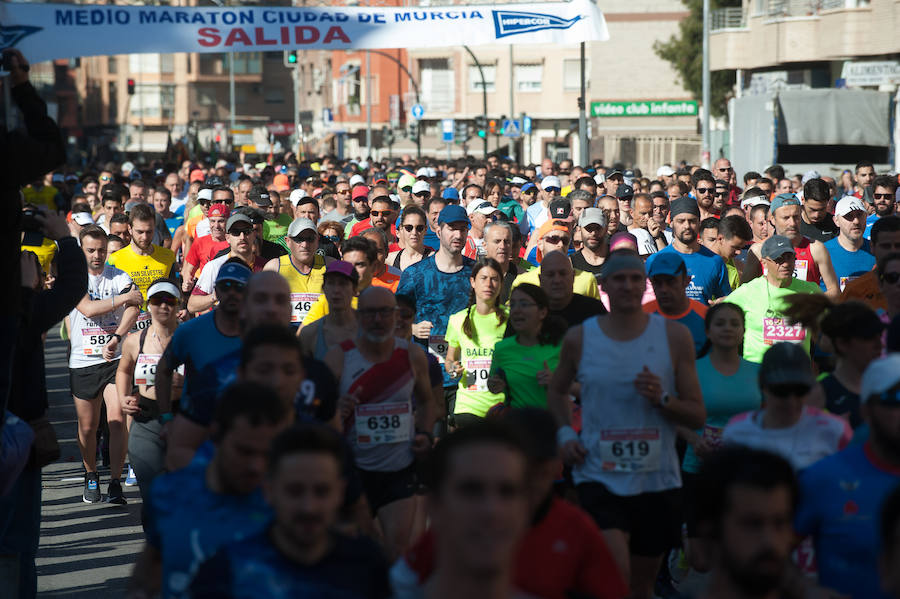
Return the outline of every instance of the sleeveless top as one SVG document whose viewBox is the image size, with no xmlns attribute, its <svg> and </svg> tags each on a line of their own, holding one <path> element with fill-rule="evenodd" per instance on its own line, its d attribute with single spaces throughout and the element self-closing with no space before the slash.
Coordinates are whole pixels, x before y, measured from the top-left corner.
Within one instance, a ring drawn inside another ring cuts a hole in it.
<svg viewBox="0 0 900 599">
<path fill-rule="evenodd" d="M 290 254 L 279 256 L 279 272 L 287 281 L 290 289 L 291 317 L 291 323 L 296 325 L 300 324 L 313 305 L 322 293 L 322 286 L 324 282 L 325 260 L 323 256 L 317 254 L 309 274 L 302 274 L 293 263 Z"/>
<path fill-rule="evenodd" d="M 401 268 L 401 258 L 406 248 L 402 248 L 397 254 L 392 264 L 392 266 L 400 270 Z M 431 255 L 435 251 L 430 248 L 426 246 L 425 251 L 423 255 L 423 259 Z"/>
<path fill-rule="evenodd" d="M 324 331 L 325 322 L 323 321 L 319 323 L 319 327 L 317 332 L 315 345 L 313 353 L 313 357 L 318 360 L 323 360 L 329 349 L 326 343 Z"/>
<path fill-rule="evenodd" d="M 811 242 L 809 238 L 803 237 L 801 243 L 794 248 L 796 257 L 794 275 L 796 279 L 804 280 L 818 284 L 820 280 L 820 273 L 811 253 Z"/>
<path fill-rule="evenodd" d="M 344 350 L 344 363 L 339 385 L 339 395 L 356 393 L 360 403 L 345 425 L 347 438 L 354 451 L 356 465 L 363 470 L 382 472 L 396 472 L 409 466 L 413 461 L 411 446 L 415 430 L 412 399 L 415 379 L 411 368 L 407 340 L 394 338 L 394 348 L 389 358 L 384 362 L 372 363 L 363 356 L 353 340 L 346 340 L 339 345 Z"/>
<path fill-rule="evenodd" d="M 635 390 L 634 379 L 645 366 L 661 379 L 663 390 L 671 394 L 676 393 L 674 372 L 664 317 L 651 313 L 646 328 L 638 337 L 628 341 L 616 341 L 606 336 L 595 318 L 584 321 L 581 358 L 576 379 L 581 383 L 582 399 L 582 424 L 581 441 L 588 453 L 583 464 L 572 469 L 575 483 L 600 482 L 616 495 L 629 496 L 681 487 L 679 460 L 675 447 L 676 429 L 659 408 L 655 407 Z"/>
</svg>

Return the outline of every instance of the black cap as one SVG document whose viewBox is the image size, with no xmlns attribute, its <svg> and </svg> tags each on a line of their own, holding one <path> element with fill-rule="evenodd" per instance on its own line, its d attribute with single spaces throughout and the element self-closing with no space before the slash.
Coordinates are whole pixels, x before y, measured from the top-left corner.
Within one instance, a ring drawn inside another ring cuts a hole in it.
<svg viewBox="0 0 900 599">
<path fill-rule="evenodd" d="M 272 202 L 268 191 L 264 186 L 258 185 L 254 185 L 248 193 L 248 199 L 255 204 L 259 206 L 271 206 Z"/>
<path fill-rule="evenodd" d="M 549 209 L 550 218 L 555 219 L 564 219 L 569 217 L 571 213 L 571 205 L 568 200 L 560 198 L 550 202 L 548 209 Z"/>
<path fill-rule="evenodd" d="M 634 191 L 632 186 L 623 183 L 618 186 L 616 190 L 616 198 L 620 200 L 626 200 L 630 201 L 634 195 Z"/>
<path fill-rule="evenodd" d="M 810 356 L 800 345 L 786 342 L 781 342 L 775 344 L 767 350 L 763 357 L 759 372 L 759 378 L 761 385 L 766 386 L 788 384 L 800 384 L 812 387 L 815 383 L 815 378 L 812 371 Z"/>
</svg>

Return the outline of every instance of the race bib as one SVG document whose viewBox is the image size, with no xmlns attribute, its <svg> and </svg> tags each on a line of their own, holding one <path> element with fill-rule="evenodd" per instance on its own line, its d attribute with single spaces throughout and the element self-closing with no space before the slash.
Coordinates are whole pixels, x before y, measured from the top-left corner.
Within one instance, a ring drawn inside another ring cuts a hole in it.
<svg viewBox="0 0 900 599">
<path fill-rule="evenodd" d="M 129 332 L 131 333 L 140 331 L 148 328 L 152 323 L 151 319 L 151 315 L 147 312 L 141 312 L 135 322 L 135 323 Z"/>
<path fill-rule="evenodd" d="M 487 385 L 487 381 L 489 377 L 491 362 L 491 358 L 480 358 L 476 359 L 471 359 L 464 362 L 466 381 L 466 389 L 470 391 L 488 391 Z"/>
<path fill-rule="evenodd" d="M 83 351 L 83 355 L 88 356 L 102 356 L 104 348 L 114 336 L 117 328 L 117 325 L 102 327 L 91 327 L 82 329 Z"/>
<path fill-rule="evenodd" d="M 843 291 L 848 283 L 853 280 L 859 277 L 857 276 L 849 275 L 851 276 L 847 276 L 839 277 L 839 282 L 841 291 Z"/>
<path fill-rule="evenodd" d="M 355 419 L 358 445 L 370 446 L 407 442 L 411 441 L 412 421 L 412 414 L 411 403 L 392 403 L 368 405 L 361 405 L 356 408 L 356 415 Z"/>
<path fill-rule="evenodd" d="M 808 259 L 799 259 L 798 257 L 795 261 L 794 277 L 799 280 L 807 280 L 808 266 Z"/>
<path fill-rule="evenodd" d="M 291 323 L 301 323 L 313 305 L 319 299 L 320 293 L 291 293 L 290 297 L 291 305 Z"/>
<path fill-rule="evenodd" d="M 800 343 L 805 340 L 806 332 L 803 326 L 799 324 L 789 325 L 786 319 L 765 317 L 763 320 L 763 340 L 766 345 L 770 345 L 780 342 Z"/>
<path fill-rule="evenodd" d="M 444 336 L 432 335 L 428 337 L 428 352 L 436 356 L 440 364 L 444 364 L 448 347 L 448 345 Z"/>
<path fill-rule="evenodd" d="M 142 354 L 138 355 L 134 373 L 134 381 L 136 385 L 154 386 L 155 382 L 155 378 L 157 367 L 161 354 Z"/>
<path fill-rule="evenodd" d="M 602 470 L 609 472 L 638 473 L 654 472 L 660 469 L 661 443 L 659 429 L 630 429 L 602 430 L 597 449 L 602 461 Z"/>
</svg>

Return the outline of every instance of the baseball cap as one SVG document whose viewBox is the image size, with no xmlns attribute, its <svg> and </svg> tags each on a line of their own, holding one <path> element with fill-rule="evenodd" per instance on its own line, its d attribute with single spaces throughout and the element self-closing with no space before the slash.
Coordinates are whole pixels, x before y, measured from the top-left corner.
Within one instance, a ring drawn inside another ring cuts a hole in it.
<svg viewBox="0 0 900 599">
<path fill-rule="evenodd" d="M 216 203 L 210 205 L 207 213 L 207 217 L 228 217 L 230 213 L 229 209 L 226 204 L 222 203 Z"/>
<path fill-rule="evenodd" d="M 867 212 L 866 207 L 861 200 L 853 196 L 844 196 L 837 204 L 835 208 L 835 215 L 841 217 L 845 216 L 850 213 L 856 211 L 860 211 Z"/>
<path fill-rule="evenodd" d="M 787 253 L 795 254 L 796 253 L 790 241 L 787 237 L 780 235 L 773 235 L 763 242 L 761 249 L 761 254 L 763 258 L 776 259 Z"/>
<path fill-rule="evenodd" d="M 557 221 L 550 219 L 543 224 L 537 231 L 537 239 L 541 239 L 545 236 L 554 231 L 566 232 L 567 233 L 569 232 L 569 228 L 564 224 L 557 224 Z"/>
<path fill-rule="evenodd" d="M 647 274 L 650 277 L 661 275 L 675 276 L 687 269 L 683 258 L 675 252 L 659 252 L 650 263 Z"/>
<path fill-rule="evenodd" d="M 349 181 L 351 188 L 357 185 L 365 185 L 365 180 L 362 176 L 358 174 L 354 174 Z"/>
<path fill-rule="evenodd" d="M 290 224 L 287 232 L 287 236 L 292 238 L 296 237 L 305 231 L 310 230 L 316 232 L 317 230 L 315 224 L 310 219 L 304 218 L 295 218 Z"/>
<path fill-rule="evenodd" d="M 779 207 L 795 205 L 799 206 L 800 202 L 796 195 L 792 193 L 783 193 L 775 197 L 770 204 L 770 213 L 774 213 Z"/>
<path fill-rule="evenodd" d="M 863 373 L 860 390 L 860 397 L 863 403 L 877 398 L 900 382 L 900 353 L 893 353 L 872 361 Z"/>
<path fill-rule="evenodd" d="M 397 189 L 401 190 L 407 187 L 413 187 L 416 182 L 416 178 L 410 174 L 403 174 L 398 181 L 397 185 Z"/>
<path fill-rule="evenodd" d="M 341 260 L 336 260 L 329 263 L 326 267 L 324 275 L 327 277 L 329 275 L 340 275 L 345 277 L 355 284 L 358 284 L 359 280 L 359 273 L 351 263 Z"/>
<path fill-rule="evenodd" d="M 634 179 L 635 175 L 633 170 L 628 169 L 623 172 L 623 179 L 625 184 L 631 185 Z"/>
<path fill-rule="evenodd" d="M 460 222 L 464 222 L 469 224 L 469 221 L 466 209 L 459 205 L 455 204 L 451 204 L 444 207 L 441 211 L 438 217 L 438 224 L 450 224 Z"/>
<path fill-rule="evenodd" d="M 129 161 L 125 161 L 121 166 L 121 170 L 122 174 L 129 173 L 135 169 L 135 165 L 131 162 Z"/>
<path fill-rule="evenodd" d="M 614 167 L 611 167 L 606 170 L 605 175 L 605 180 L 608 180 L 614 177 L 619 177 L 624 179 L 624 176 L 622 172 Z"/>
<path fill-rule="evenodd" d="M 764 354 L 759 371 L 760 384 L 766 386 L 792 384 L 803 385 L 811 387 L 815 384 L 815 378 L 812 371 L 810 358 L 807 352 L 800 345 L 786 342 L 781 342 L 773 345 Z"/>
<path fill-rule="evenodd" d="M 77 225 L 84 226 L 95 223 L 90 212 L 78 212 L 72 214 L 72 219 Z"/>
<path fill-rule="evenodd" d="M 63 174 L 61 173 L 54 173 L 51 179 L 53 183 L 61 183 L 65 182 L 65 178 Z"/>
<path fill-rule="evenodd" d="M 755 195 L 753 196 L 747 197 L 741 200 L 740 208 L 744 209 L 758 205 L 763 205 L 770 206 L 770 202 L 767 200 L 765 195 Z"/>
<path fill-rule="evenodd" d="M 252 274 L 251 270 L 244 264 L 236 262 L 227 262 L 220 267 L 215 282 L 217 284 L 224 281 L 234 281 L 246 285 Z"/>
<path fill-rule="evenodd" d="M 308 193 L 302 189 L 296 189 L 291 191 L 289 198 L 290 203 L 295 207 L 297 206 L 301 199 L 308 197 Z"/>
<path fill-rule="evenodd" d="M 618 186 L 616 190 L 616 198 L 620 200 L 631 200 L 634 195 L 634 191 L 631 185 L 624 183 Z"/>
<path fill-rule="evenodd" d="M 368 198 L 369 188 L 364 185 L 356 185 L 352 190 L 351 196 L 353 200 L 361 198 Z"/>
<path fill-rule="evenodd" d="M 677 216 L 683 213 L 689 213 L 699 218 L 700 214 L 699 208 L 695 199 L 687 196 L 678 198 L 670 203 L 670 216 L 673 220 Z"/>
<path fill-rule="evenodd" d="M 606 227 L 608 223 L 607 217 L 606 216 L 602 209 L 594 207 L 588 207 L 583 210 L 579 219 L 578 225 L 583 228 L 590 224 L 597 224 L 602 227 Z"/>
<path fill-rule="evenodd" d="M 423 180 L 419 180 L 414 184 L 412 188 L 412 192 L 414 195 L 419 193 L 426 192 L 430 194 L 431 190 L 431 186 L 427 181 Z"/>
<path fill-rule="evenodd" d="M 811 179 L 818 179 L 822 177 L 819 172 L 815 170 L 811 170 L 804 173 L 801 179 L 801 184 L 804 185 Z"/>
<path fill-rule="evenodd" d="M 620 252 L 610 255 L 603 264 L 601 270 L 601 278 L 605 279 L 623 270 L 636 270 L 644 273 L 644 264 L 640 257 L 636 253 L 630 252 Z"/>
<path fill-rule="evenodd" d="M 531 191 L 533 190 L 537 191 L 537 186 L 533 183 L 529 182 L 529 183 L 524 184 L 521 189 L 521 193 L 526 193 Z"/>
<path fill-rule="evenodd" d="M 457 189 L 453 187 L 447 187 L 442 193 L 442 197 L 443 199 L 459 201 L 460 197 L 459 198 L 459 193 Z"/>
<path fill-rule="evenodd" d="M 250 216 L 245 213 L 234 211 L 228 219 L 226 223 L 226 231 L 230 231 L 233 226 L 234 225 L 241 222 L 251 225 L 253 224 Z"/>
<path fill-rule="evenodd" d="M 147 291 L 147 298 L 150 298 L 159 293 L 166 293 L 176 298 L 181 298 L 181 293 L 177 286 L 170 282 L 164 280 L 152 284 Z"/>
<path fill-rule="evenodd" d="M 516 187 L 520 187 L 524 185 L 528 182 L 524 177 L 515 176 L 509 182 L 510 186 Z"/>
<path fill-rule="evenodd" d="M 663 165 L 657 169 L 656 176 L 661 177 L 665 176 L 666 177 L 673 176 L 675 172 L 671 166 L 667 165 Z"/>
<path fill-rule="evenodd" d="M 258 185 L 254 185 L 248 193 L 248 199 L 252 202 L 260 206 L 271 206 L 272 204 L 269 194 L 265 187 Z"/>
<path fill-rule="evenodd" d="M 634 235 L 626 231 L 621 231 L 611 235 L 609 246 L 609 251 L 611 252 L 618 249 L 630 249 L 637 252 L 637 240 Z"/>
<path fill-rule="evenodd" d="M 548 191 L 551 189 L 561 190 L 561 184 L 559 178 L 552 175 L 542 178 L 541 186 L 544 191 Z"/>
<path fill-rule="evenodd" d="M 469 202 L 466 208 L 466 213 L 470 216 L 476 212 L 480 214 L 487 215 L 494 213 L 497 209 L 489 202 L 480 198 L 476 198 Z"/>
<path fill-rule="evenodd" d="M 290 185 L 288 177 L 286 174 L 276 174 L 273 180 L 273 185 L 277 191 L 285 191 L 290 189 Z"/>
<path fill-rule="evenodd" d="M 549 214 L 551 219 L 567 219 L 571 214 L 571 204 L 568 200 L 562 199 L 558 199 L 550 202 L 548 209 Z"/>
<path fill-rule="evenodd" d="M 606 179 L 606 176 L 602 173 L 596 173 L 594 176 L 594 180 L 597 185 L 601 185 L 605 183 Z"/>
<path fill-rule="evenodd" d="M 197 198 L 199 202 L 199 200 L 212 200 L 212 188 L 205 188 L 200 190 L 199 190 Z"/>
</svg>

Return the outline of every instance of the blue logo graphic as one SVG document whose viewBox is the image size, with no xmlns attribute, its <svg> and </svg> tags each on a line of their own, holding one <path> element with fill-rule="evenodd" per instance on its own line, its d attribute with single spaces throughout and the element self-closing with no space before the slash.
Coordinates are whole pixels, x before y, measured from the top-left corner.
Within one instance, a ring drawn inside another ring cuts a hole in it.
<svg viewBox="0 0 900 599">
<path fill-rule="evenodd" d="M 537 13 L 503 10 L 493 10 L 493 14 L 495 27 L 496 39 L 512 35 L 527 33 L 549 29 L 567 29 L 584 17 L 578 16 L 571 19 L 566 19 L 553 15 Z"/>
<path fill-rule="evenodd" d="M 13 47 L 19 42 L 26 37 L 42 30 L 42 27 L 30 26 L 0 26 L 0 50 Z"/>
</svg>

